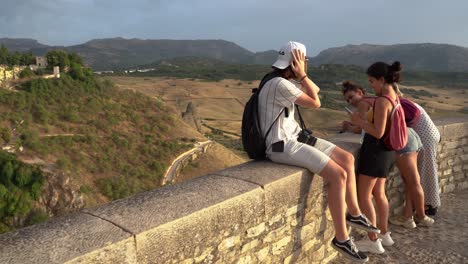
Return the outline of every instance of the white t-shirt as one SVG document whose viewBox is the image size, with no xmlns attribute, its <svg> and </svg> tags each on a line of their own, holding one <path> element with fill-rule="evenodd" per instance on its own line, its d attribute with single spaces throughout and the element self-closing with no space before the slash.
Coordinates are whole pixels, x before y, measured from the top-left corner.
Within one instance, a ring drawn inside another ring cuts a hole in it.
<svg viewBox="0 0 468 264">
<path fill-rule="evenodd" d="M 266 140 L 267 151 L 269 150 L 272 144 L 282 140 L 287 141 L 293 139 L 297 139 L 298 134 L 301 130 L 300 126 L 296 121 L 294 117 L 295 110 L 294 103 L 303 93 L 302 91 L 289 81 L 279 76 L 268 81 L 261 90 L 259 96 L 259 118 L 262 131 L 265 135 L 267 131 L 281 111 L 286 107 L 289 113 L 287 118 L 284 111 L 273 126 Z"/>
</svg>

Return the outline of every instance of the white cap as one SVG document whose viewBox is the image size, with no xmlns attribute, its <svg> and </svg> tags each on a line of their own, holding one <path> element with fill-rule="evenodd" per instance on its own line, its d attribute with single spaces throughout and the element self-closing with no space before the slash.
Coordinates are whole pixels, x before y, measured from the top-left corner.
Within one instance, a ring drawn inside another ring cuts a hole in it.
<svg viewBox="0 0 468 264">
<path fill-rule="evenodd" d="M 277 68 L 279 69 L 283 69 L 287 68 L 292 60 L 292 57 L 291 52 L 296 49 L 300 50 L 302 52 L 306 55 L 306 48 L 304 44 L 298 42 L 290 41 L 289 42 L 282 46 L 278 53 L 279 53 L 277 60 L 275 62 L 272 66 Z"/>
</svg>

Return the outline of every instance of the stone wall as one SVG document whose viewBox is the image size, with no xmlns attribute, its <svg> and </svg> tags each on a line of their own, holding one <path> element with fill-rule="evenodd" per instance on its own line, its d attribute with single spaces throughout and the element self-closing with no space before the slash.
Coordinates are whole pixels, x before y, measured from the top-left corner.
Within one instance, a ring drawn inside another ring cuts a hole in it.
<svg viewBox="0 0 468 264">
<path fill-rule="evenodd" d="M 338 254 L 329 245 L 334 234 L 329 212 L 326 208 L 327 202 L 327 192 L 321 177 L 310 174 L 306 169 L 266 162 L 250 162 L 179 184 L 165 187 L 122 200 L 118 200 L 96 208 L 88 209 L 35 226 L 29 227 L 0 236 L 0 263 L 182 263 L 186 264 L 199 263 L 327 263 Z M 468 177 L 466 161 L 467 154 L 468 119 L 458 120 L 445 120 L 439 123 L 442 139 L 440 150 L 441 188 L 443 192 L 467 188 Z M 392 172 L 387 189 L 392 207 L 392 212 L 401 205 L 403 188 L 396 172 Z M 332 138 L 338 145 L 354 153 L 358 150 L 358 136 L 345 134 Z"/>
<path fill-rule="evenodd" d="M 13 80 L 18 79 L 18 74 L 27 66 L 14 66 L 10 67 L 6 65 L 0 65 L 0 85 L 5 82 L 9 80 Z"/>
</svg>

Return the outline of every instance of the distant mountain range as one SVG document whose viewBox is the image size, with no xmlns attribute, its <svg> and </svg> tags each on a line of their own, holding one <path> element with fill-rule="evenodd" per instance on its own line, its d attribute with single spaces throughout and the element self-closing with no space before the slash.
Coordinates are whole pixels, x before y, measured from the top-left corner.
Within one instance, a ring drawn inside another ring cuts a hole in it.
<svg viewBox="0 0 468 264">
<path fill-rule="evenodd" d="M 341 47 L 331 48 L 323 51 L 311 60 L 313 65 L 330 64 L 353 64 L 363 67 L 367 67 L 374 62 L 378 61 L 391 62 L 398 60 L 402 63 L 405 69 L 416 71 L 454 72 L 468 72 L 468 48 L 453 45 L 443 44 L 422 43 L 420 44 L 375 45 L 368 44 L 354 45 L 349 45 Z"/>
<path fill-rule="evenodd" d="M 0 44 L 3 44 L 12 51 L 31 52 L 36 55 L 44 55 L 47 51 L 55 49 L 64 49 L 70 52 L 75 52 L 84 58 L 85 62 L 95 70 L 126 69 L 178 57 L 202 57 L 220 60 L 228 63 L 269 65 L 273 63 L 278 53 L 272 50 L 261 52 L 252 52 L 232 42 L 221 40 L 152 40 L 113 38 L 92 40 L 83 44 L 70 46 L 50 46 L 42 44 L 32 39 L 22 39 L 0 38 Z M 351 64 L 366 67 L 376 61 L 382 61 L 391 62 L 395 60 L 401 61 L 405 70 L 448 72 L 468 72 L 468 48 L 453 45 L 424 43 L 422 44 L 371 45 L 370 44 L 352 45 L 327 49 L 321 52 L 318 56 L 311 58 L 311 63 L 316 66 L 323 64 Z"/>
</svg>

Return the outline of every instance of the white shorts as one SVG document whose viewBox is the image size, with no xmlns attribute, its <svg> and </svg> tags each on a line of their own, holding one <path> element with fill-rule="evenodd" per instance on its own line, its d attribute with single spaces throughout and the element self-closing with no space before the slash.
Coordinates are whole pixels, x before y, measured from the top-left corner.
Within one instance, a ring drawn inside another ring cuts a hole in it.
<svg viewBox="0 0 468 264">
<path fill-rule="evenodd" d="M 335 149 L 336 145 L 328 141 L 318 138 L 315 146 L 311 146 L 294 140 L 285 141 L 284 150 L 283 152 L 272 152 L 270 147 L 266 154 L 268 158 L 274 162 L 297 166 L 302 167 L 309 169 L 312 173 L 316 174 L 320 174 L 325 167 L 329 162 L 331 153 Z"/>
</svg>

